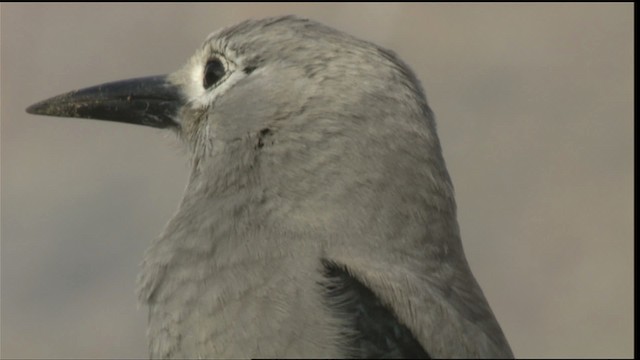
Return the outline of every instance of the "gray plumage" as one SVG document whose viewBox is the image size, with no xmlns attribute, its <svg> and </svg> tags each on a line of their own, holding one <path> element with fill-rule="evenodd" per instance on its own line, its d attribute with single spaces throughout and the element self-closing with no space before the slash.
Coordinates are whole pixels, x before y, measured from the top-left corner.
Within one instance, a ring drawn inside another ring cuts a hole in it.
<svg viewBox="0 0 640 360">
<path fill-rule="evenodd" d="M 508 357 L 514 356 L 465 259 L 459 235 L 453 189 L 441 152 L 434 120 L 421 87 L 413 72 L 392 52 L 317 23 L 293 17 L 246 21 L 212 34 L 181 70 L 167 76 L 115 83 L 58 96 L 28 108 L 30 113 L 115 120 L 173 129 L 190 149 L 192 170 L 181 204 L 161 236 L 147 249 L 139 279 L 139 299 L 150 308 L 148 331 L 150 354 L 153 358 L 314 357 Z"/>
</svg>

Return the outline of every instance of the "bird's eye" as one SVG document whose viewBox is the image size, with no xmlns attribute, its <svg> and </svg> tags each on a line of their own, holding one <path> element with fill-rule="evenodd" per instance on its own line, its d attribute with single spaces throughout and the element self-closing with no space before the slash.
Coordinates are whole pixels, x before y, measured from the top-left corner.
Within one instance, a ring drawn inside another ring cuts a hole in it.
<svg viewBox="0 0 640 360">
<path fill-rule="evenodd" d="M 220 59 L 215 58 L 208 61 L 205 67 L 203 82 L 203 88 L 208 89 L 222 79 L 225 73 L 225 68 L 223 64 Z"/>
</svg>

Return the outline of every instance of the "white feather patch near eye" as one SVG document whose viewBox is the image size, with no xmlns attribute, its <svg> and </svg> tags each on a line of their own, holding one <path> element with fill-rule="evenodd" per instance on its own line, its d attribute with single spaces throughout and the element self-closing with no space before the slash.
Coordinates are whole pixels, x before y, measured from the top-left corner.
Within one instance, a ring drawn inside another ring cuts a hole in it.
<svg viewBox="0 0 640 360">
<path fill-rule="evenodd" d="M 213 56 L 202 57 L 197 61 L 191 61 L 191 69 L 187 69 L 189 76 L 189 80 L 185 87 L 186 94 L 192 107 L 202 108 L 210 106 L 217 98 L 223 94 L 237 82 L 247 75 L 241 71 L 236 71 L 238 67 L 235 62 L 231 61 L 225 56 L 219 53 L 213 52 Z M 205 75 L 205 68 L 209 58 L 217 57 L 223 64 L 225 68 L 225 75 L 215 84 L 206 90 L 203 85 L 203 78 Z"/>
</svg>

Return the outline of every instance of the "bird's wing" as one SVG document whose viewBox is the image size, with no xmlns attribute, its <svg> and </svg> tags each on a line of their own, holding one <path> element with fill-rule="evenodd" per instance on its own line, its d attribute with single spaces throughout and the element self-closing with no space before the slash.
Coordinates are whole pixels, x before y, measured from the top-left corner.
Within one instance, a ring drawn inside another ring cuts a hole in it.
<svg viewBox="0 0 640 360">
<path fill-rule="evenodd" d="M 430 359 L 429 354 L 416 339 L 413 333 L 402 323 L 398 319 L 392 310 L 383 304 L 377 296 L 367 287 L 347 271 L 345 267 L 327 260 L 323 260 L 324 275 L 327 281 L 323 284 L 325 289 L 325 296 L 328 306 L 339 316 L 346 318 L 349 328 L 345 329 L 344 335 L 350 340 L 346 343 L 350 346 L 350 354 L 356 358 L 399 358 Z"/>
<path fill-rule="evenodd" d="M 362 303 L 367 298 L 377 300 L 369 302 L 387 310 L 389 318 L 401 325 L 406 334 L 411 334 L 412 343 L 421 345 L 425 355 L 440 358 L 514 358 L 510 348 L 495 318 L 463 257 L 433 263 L 429 261 L 416 262 L 409 256 L 400 263 L 388 254 L 378 251 L 354 251 L 358 248 L 341 248 L 328 253 L 324 256 L 350 277 L 349 281 L 341 281 L 352 285 L 357 282 L 360 290 L 353 290 L 356 286 L 342 286 L 347 288 L 344 292 L 357 295 L 336 297 L 338 305 L 341 299 L 347 300 L 354 297 Z M 345 307 L 333 305 L 337 312 Z"/>
</svg>

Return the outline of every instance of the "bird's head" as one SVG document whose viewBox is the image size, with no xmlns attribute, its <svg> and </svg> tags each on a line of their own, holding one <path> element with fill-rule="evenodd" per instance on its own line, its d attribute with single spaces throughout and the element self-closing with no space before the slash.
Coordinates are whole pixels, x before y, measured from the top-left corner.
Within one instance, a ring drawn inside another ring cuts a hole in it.
<svg viewBox="0 0 640 360">
<path fill-rule="evenodd" d="M 317 188 L 315 204 L 320 197 L 325 201 L 346 201 L 346 193 L 361 199 L 360 206 L 373 206 L 372 201 L 385 201 L 383 193 L 393 191 L 395 196 L 407 189 L 407 196 L 417 188 L 433 190 L 431 194 L 445 194 L 445 202 L 452 201 L 452 195 L 435 130 L 435 124 L 419 82 L 409 68 L 391 52 L 313 21 L 289 16 L 247 21 L 211 34 L 181 69 L 168 75 L 134 79 L 104 84 L 57 96 L 30 106 L 27 111 L 34 114 L 118 121 L 174 130 L 188 146 L 195 160 L 192 180 L 204 174 L 218 182 L 212 187 L 223 187 L 250 181 L 252 172 L 282 196 L 309 195 Z"/>
</svg>

